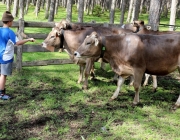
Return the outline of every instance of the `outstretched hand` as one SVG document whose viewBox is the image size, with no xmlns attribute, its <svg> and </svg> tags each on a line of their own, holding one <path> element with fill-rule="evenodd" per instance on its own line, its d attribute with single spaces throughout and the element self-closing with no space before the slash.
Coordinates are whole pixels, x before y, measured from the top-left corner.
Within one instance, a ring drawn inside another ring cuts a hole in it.
<svg viewBox="0 0 180 140">
<path fill-rule="evenodd" d="M 30 42 L 35 42 L 35 39 L 33 38 L 28 38 Z"/>
</svg>

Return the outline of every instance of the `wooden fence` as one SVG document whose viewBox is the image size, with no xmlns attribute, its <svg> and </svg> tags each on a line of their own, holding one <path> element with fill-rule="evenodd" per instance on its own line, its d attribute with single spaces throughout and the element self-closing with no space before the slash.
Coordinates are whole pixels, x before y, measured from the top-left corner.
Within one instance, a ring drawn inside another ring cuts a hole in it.
<svg viewBox="0 0 180 140">
<path fill-rule="evenodd" d="M 54 65 L 65 64 L 69 64 L 74 63 L 69 59 L 58 59 L 48 60 L 30 61 L 22 61 L 22 54 L 25 52 L 47 52 L 49 51 L 44 48 L 40 45 L 25 44 L 17 47 L 15 47 L 15 55 L 16 55 L 14 63 L 14 67 L 19 71 L 21 71 L 22 67 L 27 66 L 37 66 Z M 27 22 L 21 19 L 18 21 L 14 21 L 12 27 L 13 27 L 17 28 L 17 32 L 16 32 L 19 39 L 23 39 L 24 29 L 24 28 L 28 27 L 35 28 L 52 28 L 55 26 L 55 22 L 37 22 L 27 21 Z M 77 23 L 75 24 L 79 24 L 83 26 L 97 26 L 114 27 L 119 27 L 122 25 L 116 24 L 98 23 Z M 48 34 L 40 33 L 25 33 L 28 37 L 38 39 L 44 39 L 46 38 Z M 3 24 L 1 20 L 0 23 L 0 27 L 4 25 Z"/>
</svg>

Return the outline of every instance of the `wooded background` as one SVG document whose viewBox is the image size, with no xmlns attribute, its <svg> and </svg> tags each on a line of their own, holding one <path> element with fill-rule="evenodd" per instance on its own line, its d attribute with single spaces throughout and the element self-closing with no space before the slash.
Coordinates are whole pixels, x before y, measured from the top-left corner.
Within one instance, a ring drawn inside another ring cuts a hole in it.
<svg viewBox="0 0 180 140">
<path fill-rule="evenodd" d="M 115 9 L 119 9 L 121 12 L 119 19 L 119 23 L 122 24 L 132 22 L 133 20 L 137 20 L 139 19 L 139 15 L 143 13 L 149 13 L 148 24 L 149 26 L 150 24 L 153 30 L 157 30 L 159 25 L 161 16 L 166 17 L 170 14 L 170 19 L 169 24 L 171 25 L 175 25 L 176 18 L 180 18 L 180 0 L 1 0 L 3 4 L 7 4 L 7 10 L 12 12 L 13 16 L 16 17 L 23 18 L 25 13 L 26 14 L 27 14 L 29 5 L 32 4 L 35 6 L 34 12 L 37 17 L 39 12 L 41 8 L 45 9 L 46 13 L 45 14 L 45 18 L 50 22 L 54 20 L 54 17 L 58 10 L 58 7 L 65 7 L 67 12 L 67 14 L 66 19 L 71 22 L 72 20 L 72 5 L 76 5 L 77 6 L 78 14 L 77 21 L 79 22 L 83 22 L 83 15 L 86 14 L 93 14 L 95 8 L 98 15 L 105 11 L 109 11 L 109 23 L 113 25 L 114 21 Z M 127 10 L 128 14 L 127 19 L 124 19 L 124 15 Z M 173 30 L 173 26 L 169 26 L 169 30 Z"/>
</svg>

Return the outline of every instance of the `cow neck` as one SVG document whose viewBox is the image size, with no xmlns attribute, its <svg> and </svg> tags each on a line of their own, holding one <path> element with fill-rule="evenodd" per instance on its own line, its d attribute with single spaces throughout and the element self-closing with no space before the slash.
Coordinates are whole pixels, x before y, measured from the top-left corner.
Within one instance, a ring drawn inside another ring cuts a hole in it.
<svg viewBox="0 0 180 140">
<path fill-rule="evenodd" d="M 59 36 L 60 38 L 61 43 L 60 44 L 60 48 L 63 48 L 64 40 L 64 31 L 65 30 L 61 29 L 61 34 L 63 35 Z"/>
<path fill-rule="evenodd" d="M 102 43 L 101 51 L 100 58 L 103 58 L 105 50 L 105 37 L 103 35 L 101 38 L 101 45 Z"/>
<path fill-rule="evenodd" d="M 66 47 L 65 48 L 67 50 L 69 55 L 73 56 L 71 49 L 69 49 L 69 48 L 66 41 L 65 42 L 64 33 L 64 29 L 61 29 L 61 33 L 62 35 L 60 37 L 61 42 L 60 47 L 60 48 L 64 48 L 63 46 L 68 46 Z"/>
<path fill-rule="evenodd" d="M 146 28 L 144 26 L 140 26 L 139 29 L 140 32 L 142 30 Z"/>
</svg>

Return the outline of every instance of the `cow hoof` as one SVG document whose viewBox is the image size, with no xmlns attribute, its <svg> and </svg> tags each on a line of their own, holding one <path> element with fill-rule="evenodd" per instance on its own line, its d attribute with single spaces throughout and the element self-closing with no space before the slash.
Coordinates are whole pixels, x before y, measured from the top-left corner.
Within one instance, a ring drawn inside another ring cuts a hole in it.
<svg viewBox="0 0 180 140">
<path fill-rule="evenodd" d="M 169 109 L 174 112 L 175 110 L 176 112 L 176 109 L 180 107 L 180 106 L 175 104 L 176 105 L 174 105 Z"/>
<path fill-rule="evenodd" d="M 113 80 L 112 83 L 116 85 L 117 85 L 117 80 Z"/>
<path fill-rule="evenodd" d="M 137 106 L 136 105 L 139 103 L 134 101 L 133 101 L 133 105 Z"/>
<path fill-rule="evenodd" d="M 115 97 L 112 97 L 108 100 L 111 101 L 112 101 L 116 99 Z"/>
<path fill-rule="evenodd" d="M 89 88 L 87 87 L 82 87 L 82 90 L 87 90 Z"/>
<path fill-rule="evenodd" d="M 153 88 L 153 92 L 156 92 L 157 90 L 157 88 Z"/>
</svg>

